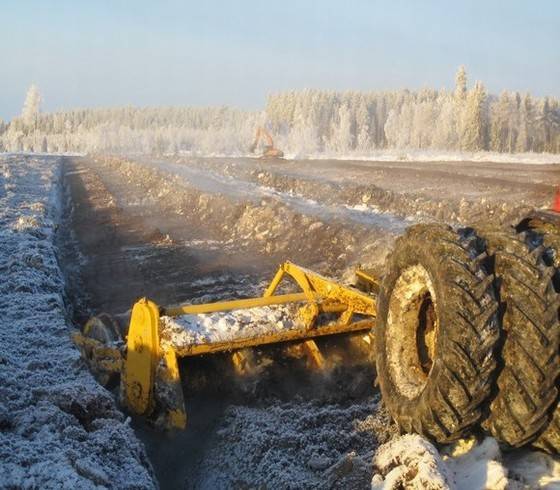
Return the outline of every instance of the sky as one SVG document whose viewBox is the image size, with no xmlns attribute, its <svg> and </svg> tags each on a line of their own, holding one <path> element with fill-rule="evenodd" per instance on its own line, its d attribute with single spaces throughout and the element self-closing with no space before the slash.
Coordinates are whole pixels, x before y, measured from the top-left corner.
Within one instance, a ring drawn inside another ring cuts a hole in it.
<svg viewBox="0 0 560 490">
<path fill-rule="evenodd" d="M 481 80 L 492 94 L 505 89 L 560 97 L 560 2 L 552 0 L 533 1 L 468 1 L 284 0 L 273 2 L 250 0 L 202 0 L 198 1 L 114 0 L 0 0 L 0 119 L 9 120 L 20 113 L 28 85 L 36 83 L 42 95 L 44 111 L 81 107 L 136 105 L 228 105 L 251 109 L 264 108 L 267 93 L 293 89 L 316 88 L 339 90 L 380 90 L 452 87 L 456 67 L 465 64 L 470 82 Z"/>
</svg>

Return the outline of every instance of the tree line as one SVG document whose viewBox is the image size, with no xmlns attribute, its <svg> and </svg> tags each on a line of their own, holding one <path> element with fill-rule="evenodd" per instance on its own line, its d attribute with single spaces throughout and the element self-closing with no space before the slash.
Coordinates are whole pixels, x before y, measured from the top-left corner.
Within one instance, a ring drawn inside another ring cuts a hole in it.
<svg viewBox="0 0 560 490">
<path fill-rule="evenodd" d="M 414 92 L 407 90 L 383 92 L 340 92 L 308 90 L 275 94 L 268 98 L 266 112 L 276 133 L 287 135 L 292 146 L 319 152 L 348 153 L 356 152 L 365 154 L 374 149 L 416 149 L 515 152 L 560 152 L 560 100 L 548 97 L 536 98 L 530 95 L 504 91 L 498 96 L 488 95 L 482 83 L 477 81 L 469 90 L 465 70 L 462 66 L 457 73 L 454 91 L 426 89 Z"/>
<path fill-rule="evenodd" d="M 80 109 L 50 113 L 40 113 L 41 98 L 36 87 L 32 86 L 28 93 L 21 115 L 8 123 L 0 122 L 0 150 L 14 151 L 77 152 L 117 152 L 219 154 L 239 155 L 246 154 L 257 126 L 265 124 L 273 135 L 278 146 L 288 153 L 300 154 L 365 155 L 372 151 L 386 149 L 412 149 L 514 152 L 539 152 L 560 153 L 560 100 L 550 97 L 535 98 L 529 94 L 504 91 L 499 96 L 489 95 L 481 81 L 468 88 L 466 70 L 462 66 L 456 73 L 454 91 L 429 89 L 374 92 L 307 90 L 285 92 L 269 95 L 264 112 L 246 111 L 227 107 L 209 108 L 177 107 Z"/>
</svg>

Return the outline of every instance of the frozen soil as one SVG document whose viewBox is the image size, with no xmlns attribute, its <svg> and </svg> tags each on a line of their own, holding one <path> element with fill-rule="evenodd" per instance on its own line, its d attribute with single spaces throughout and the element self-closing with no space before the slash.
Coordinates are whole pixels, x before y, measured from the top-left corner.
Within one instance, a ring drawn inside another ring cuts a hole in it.
<svg viewBox="0 0 560 490">
<path fill-rule="evenodd" d="M 196 482 L 188 481 L 193 487 L 203 489 L 226 488 L 368 488 L 371 478 L 371 460 L 376 446 L 389 440 L 396 433 L 385 412 L 379 409 L 379 399 L 371 398 L 356 404 L 330 404 L 317 401 L 292 401 L 288 403 L 276 403 L 258 407 L 229 406 L 213 437 L 211 448 L 200 465 Z"/>
<path fill-rule="evenodd" d="M 254 241 L 253 216 L 262 217 L 260 207 L 201 192 L 195 188 L 169 184 L 167 175 L 149 171 L 130 162 L 99 162 L 69 158 L 65 167 L 65 181 L 70 204 L 64 266 L 79 293 L 73 297 L 77 322 L 94 312 L 126 313 L 136 298 L 146 294 L 163 306 L 184 301 L 202 302 L 262 293 L 276 266 L 291 250 L 304 265 L 312 265 L 317 270 L 328 270 L 329 263 L 314 250 L 337 246 L 336 230 L 343 231 L 343 223 L 320 225 L 332 229 L 303 247 L 286 239 L 283 252 L 267 254 L 267 244 L 282 237 Z M 215 475 L 207 452 L 222 453 L 218 428 L 238 418 L 240 424 L 250 424 L 249 414 L 243 422 L 243 414 L 258 413 L 263 420 L 279 404 L 293 416 L 310 417 L 324 405 L 340 414 L 348 404 L 353 404 L 365 414 L 386 417 L 380 405 L 371 401 L 373 373 L 370 359 L 361 362 L 355 354 L 351 360 L 353 380 L 336 361 L 329 379 L 309 374 L 294 348 L 288 358 L 281 349 L 272 347 L 255 353 L 258 378 L 233 380 L 231 362 L 226 354 L 186 360 L 181 365 L 186 392 L 189 429 L 183 436 L 170 439 L 156 433 L 139 421 L 135 422 L 139 434 L 145 441 L 163 487 L 174 488 L 182 484 L 189 488 L 198 487 L 215 478 L 221 488 L 229 488 L 238 477 L 234 470 Z M 301 228 L 290 229 L 290 223 L 316 223 L 318 219 L 299 215 L 278 204 L 263 226 L 288 233 L 292 239 L 301 233 Z M 322 346 L 331 361 L 351 356 L 352 339 L 324 340 Z M 298 455 L 294 454 L 287 459 L 293 464 L 292 473 L 303 471 L 300 480 L 320 481 L 320 473 L 300 468 Z M 378 443 L 376 438 L 367 438 L 362 454 L 355 453 L 366 461 Z M 317 426 L 317 436 L 336 444 L 336 434 L 327 426 L 323 435 Z M 338 444 L 340 456 L 358 450 L 348 438 L 346 446 Z M 371 468 L 363 464 L 361 479 L 370 479 Z M 256 441 L 243 452 L 264 451 Z M 260 478 L 264 481 L 267 476 L 249 472 L 248 478 Z M 234 327 L 241 325 L 232 312 Z M 386 420 L 386 431 L 395 430 Z M 286 322 L 285 315 L 280 315 L 278 322 Z M 270 420 L 271 432 L 276 422 Z"/>
<path fill-rule="evenodd" d="M 394 240 L 409 224 L 419 221 L 473 222 L 483 217 L 505 223 L 525 213 L 529 208 L 548 204 L 558 177 L 556 165 L 534 167 L 481 164 L 339 162 L 280 162 L 251 159 L 173 159 L 68 158 L 65 164 L 65 182 L 69 203 L 63 265 L 73 292 L 74 319 L 78 324 L 91 313 L 107 311 L 126 320 L 128 309 L 139 296 L 147 295 L 163 306 L 181 302 L 199 302 L 254 295 L 262 291 L 279 263 L 286 259 L 347 282 L 357 262 L 374 268 L 378 274 Z M 139 421 L 133 423 L 144 441 L 163 488 L 311 488 L 316 487 L 367 488 L 376 469 L 370 462 L 381 444 L 396 433 L 371 385 L 375 375 L 370 358 L 324 377 L 310 376 L 298 359 L 277 348 L 264 348 L 256 352 L 261 368 L 257 379 L 238 383 L 231 374 L 231 362 L 226 354 L 186 360 L 181 366 L 186 392 L 189 429 L 181 436 L 161 436 Z M 351 357 L 351 344 L 340 338 L 320 345 L 327 356 Z"/>
<path fill-rule="evenodd" d="M 157 486 L 145 450 L 122 413 L 118 410 L 111 394 L 97 384 L 80 360 L 78 352 L 70 340 L 64 296 L 64 280 L 57 261 L 55 232 L 61 218 L 60 185 L 61 159 L 52 157 L 0 156 L 0 310 L 2 314 L 0 325 L 0 488 L 153 488 Z"/>
<path fill-rule="evenodd" d="M 484 162 L 381 162 L 326 160 L 306 160 L 212 159 L 169 157 L 165 159 L 140 159 L 145 164 L 157 168 L 166 168 L 169 172 L 178 174 L 198 171 L 206 174 L 210 172 L 231 182 L 249 182 L 267 190 L 285 194 L 293 194 L 325 204 L 380 211 L 406 219 L 412 217 L 468 224 L 482 220 L 502 223 L 513 222 L 529 210 L 549 205 L 556 187 L 560 182 L 560 163 L 539 165 Z"/>
</svg>

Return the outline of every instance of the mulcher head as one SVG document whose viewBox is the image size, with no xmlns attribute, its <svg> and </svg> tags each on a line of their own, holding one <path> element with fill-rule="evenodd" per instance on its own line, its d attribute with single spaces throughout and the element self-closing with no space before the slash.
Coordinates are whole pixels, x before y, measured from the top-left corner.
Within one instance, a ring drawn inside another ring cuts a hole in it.
<svg viewBox="0 0 560 490">
<path fill-rule="evenodd" d="M 186 428 L 186 416 L 178 358 L 222 352 L 232 352 L 232 361 L 238 372 L 243 366 L 243 349 L 282 342 L 299 341 L 312 366 L 320 368 L 325 364 L 321 353 L 313 339 L 318 337 L 349 332 L 364 332 L 364 340 L 369 346 L 376 313 L 375 296 L 339 284 L 311 271 L 287 262 L 282 264 L 262 297 L 195 305 L 186 305 L 164 308 L 145 298 L 140 299 L 134 304 L 126 337 L 126 344 L 111 332 L 116 331 L 105 315 L 91 319 L 81 333 L 75 333 L 73 337 L 93 372 L 101 379 L 120 373 L 121 401 L 132 413 L 154 418 L 158 424 L 170 428 Z M 205 339 L 201 341 L 184 341 L 170 340 L 167 324 L 162 318 L 171 318 L 289 304 L 294 304 L 297 312 L 290 328 L 241 331 L 234 339 Z M 299 292 L 287 294 L 276 294 L 277 288 L 287 276 L 300 288 Z M 374 280 L 370 273 L 361 278 Z"/>
</svg>

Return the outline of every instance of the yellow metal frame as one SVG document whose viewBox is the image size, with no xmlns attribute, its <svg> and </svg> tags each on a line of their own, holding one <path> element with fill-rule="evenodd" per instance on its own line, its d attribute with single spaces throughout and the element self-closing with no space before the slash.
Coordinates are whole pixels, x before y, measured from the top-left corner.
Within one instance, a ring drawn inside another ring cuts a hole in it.
<svg viewBox="0 0 560 490">
<path fill-rule="evenodd" d="M 153 409 L 153 390 L 157 364 L 161 358 L 159 336 L 159 308 L 155 303 L 143 298 L 136 302 L 132 310 L 127 340 L 127 351 L 123 374 L 123 380 L 121 396 L 130 410 L 138 414 L 150 414 Z"/>
<path fill-rule="evenodd" d="M 132 311 L 127 338 L 127 353 L 122 363 L 121 394 L 123 402 L 131 412 L 141 415 L 164 412 L 167 427 L 184 428 L 187 423 L 177 358 L 221 352 L 233 352 L 232 360 L 236 368 L 242 371 L 242 358 L 235 355 L 240 349 L 262 345 L 292 341 L 301 341 L 303 349 L 313 366 L 320 368 L 324 365 L 324 360 L 313 338 L 349 332 L 372 331 L 376 314 L 376 302 L 374 297 L 349 287 L 343 286 L 323 276 L 286 261 L 281 265 L 262 297 L 195 305 L 184 305 L 162 308 L 144 297 L 136 302 Z M 289 303 L 300 304 L 298 312 L 301 327 L 280 332 L 231 341 L 189 345 L 182 347 L 162 349 L 160 342 L 160 315 L 173 316 L 203 314 Z M 289 294 L 275 294 L 280 284 L 288 276 L 302 291 Z M 319 322 L 321 313 L 339 314 L 338 320 L 324 325 Z"/>
</svg>

